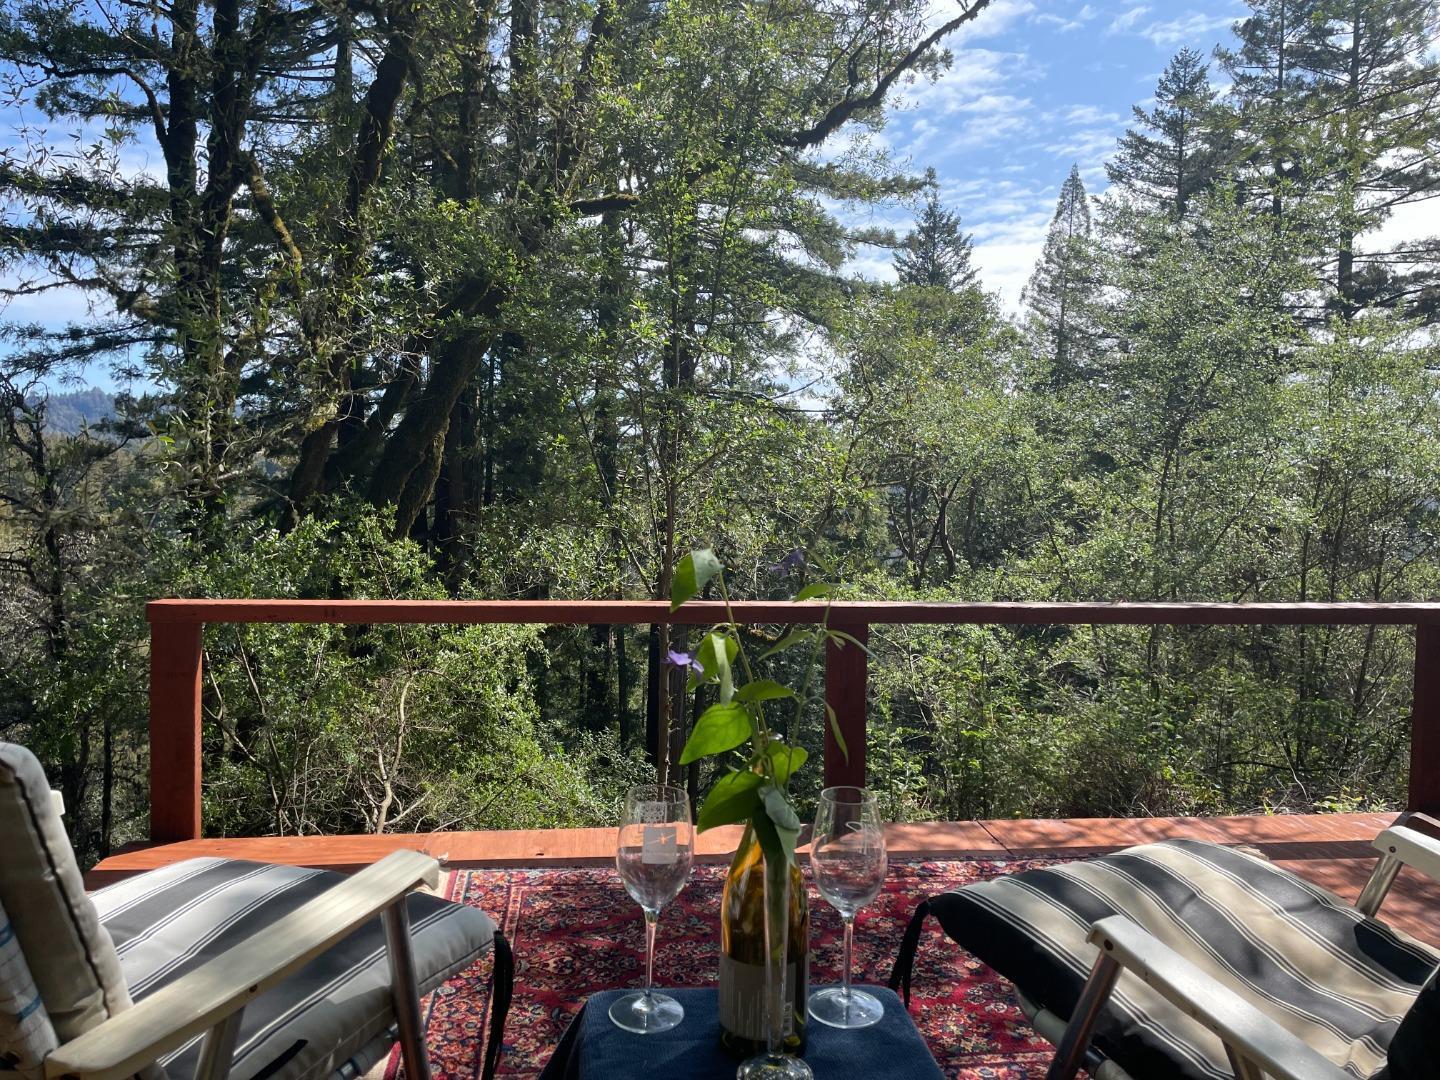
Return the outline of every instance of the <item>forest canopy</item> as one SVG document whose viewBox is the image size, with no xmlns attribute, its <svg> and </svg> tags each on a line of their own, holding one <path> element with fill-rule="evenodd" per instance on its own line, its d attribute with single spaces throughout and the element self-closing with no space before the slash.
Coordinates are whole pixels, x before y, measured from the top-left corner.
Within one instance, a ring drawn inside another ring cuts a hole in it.
<svg viewBox="0 0 1440 1080">
<path fill-rule="evenodd" d="M 1440 240 L 1385 229 L 1396 213 L 1435 198 L 1440 134 L 1437 0 L 1255 0 L 1214 55 L 1180 48 L 1110 154 L 1099 196 L 1071 169 L 1018 312 L 1005 308 L 975 263 L 974 242 L 927 161 L 898 161 L 857 134 L 882 131 L 894 100 L 967 63 L 963 31 L 995 15 L 989 0 L 778 0 L 761 6 L 718 0 L 6 0 L 0 4 L 0 74 L 11 115 L 37 115 L 0 148 L 0 285 L 11 298 L 83 290 L 91 309 L 67 325 L 0 323 L 0 630 L 10 662 L 0 678 L 0 736 L 32 745 L 66 795 L 79 845 L 92 857 L 144 831 L 146 600 L 157 596 L 667 598 L 679 556 L 713 545 L 734 597 L 790 596 L 792 572 L 838 582 L 845 598 L 992 600 L 1418 600 L 1436 595 Z M 1398 628 L 889 627 L 871 637 L 870 776 L 892 817 L 939 818 L 1370 808 L 1404 801 L 1411 644 Z M 206 638 L 206 825 L 217 834 L 608 824 L 626 783 L 671 767 L 694 707 L 662 662 L 683 628 L 216 627 Z M 62 387 L 108 364 L 133 385 L 106 420 L 54 420 Z M 898 231 L 857 224 L 873 206 L 904 206 L 914 225 Z M 893 281 L 857 274 L 856 253 L 881 250 L 893 261 Z M 799 739 L 818 748 L 822 716 Z"/>
</svg>

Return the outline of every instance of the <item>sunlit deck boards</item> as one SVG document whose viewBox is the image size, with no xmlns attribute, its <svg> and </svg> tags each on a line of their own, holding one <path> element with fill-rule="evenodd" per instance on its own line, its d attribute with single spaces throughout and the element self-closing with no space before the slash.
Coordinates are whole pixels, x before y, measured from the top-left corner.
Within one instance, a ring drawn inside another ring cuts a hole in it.
<svg viewBox="0 0 1440 1080">
<path fill-rule="evenodd" d="M 1356 897 L 1376 859 L 1368 842 L 1395 819 L 1395 814 L 1340 814 L 1188 818 L 1016 820 L 888 825 L 887 838 L 893 859 L 997 859 L 1096 853 L 1169 837 L 1185 837 L 1252 846 L 1276 863 L 1349 899 Z M 134 848 L 103 861 L 86 877 L 92 888 L 140 871 L 198 856 L 218 856 L 344 870 L 365 866 L 394 850 L 410 847 L 443 857 L 453 867 L 538 867 L 603 865 L 613 860 L 613 828 L 409 834 L 208 839 Z M 1387 920 L 1440 947 L 1440 886 L 1406 869 L 1382 911 Z M 711 830 L 697 839 L 699 859 L 711 862 L 726 861 L 739 840 L 740 826 Z"/>
</svg>

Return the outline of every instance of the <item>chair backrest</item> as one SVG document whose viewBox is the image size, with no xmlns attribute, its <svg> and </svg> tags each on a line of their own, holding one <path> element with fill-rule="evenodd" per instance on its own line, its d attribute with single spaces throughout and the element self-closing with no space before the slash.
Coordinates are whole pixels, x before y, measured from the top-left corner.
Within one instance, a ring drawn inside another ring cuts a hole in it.
<svg viewBox="0 0 1440 1080">
<path fill-rule="evenodd" d="M 41 1003 L 28 1016 L 41 1011 L 62 1043 L 79 1035 L 132 1004 L 113 944 L 84 889 L 81 873 L 39 762 L 27 749 L 12 743 L 0 742 L 0 889 L 0 924 L 6 925 L 18 949 L 19 962 L 0 967 L 0 979 L 10 979 L 12 996 L 24 998 L 26 977 L 32 979 Z M 0 1052 L 19 1062 L 30 1056 L 23 1048 L 0 1045 Z"/>
</svg>

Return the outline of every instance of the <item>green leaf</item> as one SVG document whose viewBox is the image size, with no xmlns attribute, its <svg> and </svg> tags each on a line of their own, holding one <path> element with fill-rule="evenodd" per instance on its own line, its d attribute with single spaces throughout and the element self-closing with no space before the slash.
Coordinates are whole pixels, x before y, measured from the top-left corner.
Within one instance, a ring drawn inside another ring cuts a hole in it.
<svg viewBox="0 0 1440 1080">
<path fill-rule="evenodd" d="M 734 638 L 718 633 L 711 633 L 706 635 L 697 651 L 696 658 L 702 666 L 701 681 L 718 680 L 720 685 L 720 702 L 727 705 L 734 695 L 732 664 L 739 652 L 739 644 Z"/>
<path fill-rule="evenodd" d="M 763 660 L 770 656 L 811 640 L 815 631 L 808 629 L 795 629 L 790 631 L 757 658 L 759 660 Z"/>
<path fill-rule="evenodd" d="M 775 784 L 783 788 L 790 777 L 808 760 L 808 751 L 801 747 L 788 745 L 778 741 L 772 741 L 765 751 L 770 761 L 772 774 Z"/>
<path fill-rule="evenodd" d="M 830 583 L 816 582 L 808 585 L 801 589 L 795 596 L 795 601 L 803 601 L 821 597 L 827 597 L 833 594 L 835 587 Z"/>
<path fill-rule="evenodd" d="M 798 834 L 801 826 L 798 816 L 782 790 L 772 784 L 762 785 L 761 796 L 767 815 L 777 828 Z"/>
<path fill-rule="evenodd" d="M 837 716 L 833 706 L 827 702 L 825 706 L 827 717 L 831 727 L 832 734 L 836 743 L 847 763 L 848 763 L 848 749 L 839 725 Z"/>
<path fill-rule="evenodd" d="M 773 824 L 765 813 L 757 797 L 752 824 L 768 865 L 774 860 L 785 861 L 784 845 Z"/>
<path fill-rule="evenodd" d="M 756 702 L 782 698 L 792 698 L 796 696 L 794 691 L 771 679 L 759 679 L 746 684 L 738 689 L 735 694 L 735 699 L 742 702 Z"/>
<path fill-rule="evenodd" d="M 686 743 L 679 762 L 682 765 L 735 748 L 750 738 L 752 731 L 750 716 L 744 706 L 734 702 L 713 704 L 701 714 Z"/>
<path fill-rule="evenodd" d="M 836 642 L 843 648 L 846 643 L 854 645 L 869 656 L 874 656 L 867 646 L 852 635 L 846 632 L 832 628 L 825 631 L 827 637 Z"/>
<path fill-rule="evenodd" d="M 710 581 L 724 568 L 711 549 L 703 549 L 686 554 L 676 565 L 672 579 L 670 608 L 673 613 L 686 602 L 700 593 Z"/>
<path fill-rule="evenodd" d="M 744 821 L 755 815 L 760 806 L 760 797 L 758 791 L 763 779 L 759 774 L 747 770 L 730 773 L 720 779 L 712 788 L 699 809 L 697 828 L 702 832 L 712 827 Z"/>
<path fill-rule="evenodd" d="M 799 819 L 781 791 L 772 784 L 766 783 L 760 788 L 758 812 L 754 814 L 753 824 L 768 863 L 775 864 L 793 865 L 795 861 L 795 849 L 800 829 Z"/>
</svg>

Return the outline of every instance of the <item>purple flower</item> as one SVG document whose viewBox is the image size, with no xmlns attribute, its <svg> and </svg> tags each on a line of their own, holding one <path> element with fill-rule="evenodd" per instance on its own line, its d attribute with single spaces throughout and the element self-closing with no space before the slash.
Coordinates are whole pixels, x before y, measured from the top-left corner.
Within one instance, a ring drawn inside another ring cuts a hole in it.
<svg viewBox="0 0 1440 1080">
<path fill-rule="evenodd" d="M 702 665 L 691 654 L 678 650 L 672 649 L 668 651 L 667 659 L 669 663 L 678 667 L 688 667 L 698 673 L 702 671 Z"/>
<path fill-rule="evenodd" d="M 784 556 L 779 562 L 768 567 L 771 573 L 783 576 L 788 576 L 796 571 L 804 568 L 806 559 L 804 550 L 797 547 Z"/>
</svg>

